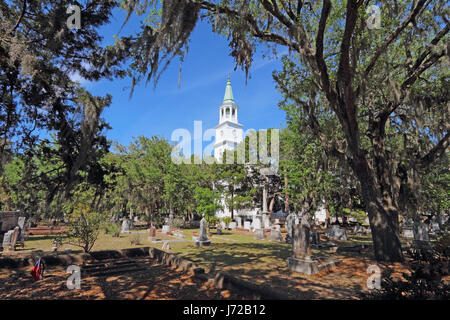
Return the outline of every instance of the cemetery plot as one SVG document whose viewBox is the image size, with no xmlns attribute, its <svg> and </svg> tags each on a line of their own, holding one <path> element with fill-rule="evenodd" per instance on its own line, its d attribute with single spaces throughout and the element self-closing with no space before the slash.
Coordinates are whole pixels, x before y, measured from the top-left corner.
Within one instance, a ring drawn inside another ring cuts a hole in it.
<svg viewBox="0 0 450 320">
<path fill-rule="evenodd" d="M 86 271 L 90 268 L 82 269 L 81 289 L 69 290 L 66 286 L 68 275 L 64 267 L 60 266 L 48 268 L 43 280 L 35 281 L 29 276 L 30 267 L 11 270 L 5 269 L 0 269 L 0 299 L 134 299 L 158 300 L 173 299 L 200 299 L 204 300 L 213 299 L 240 299 L 245 298 L 225 290 L 220 290 L 213 287 L 211 283 L 202 281 L 192 276 L 169 268 L 159 264 L 148 264 L 148 258 L 137 259 L 134 263 L 144 266 L 140 269 L 115 275 L 106 273 L 97 275 Z M 122 264 L 117 262 L 109 267 L 112 271 Z M 131 261 L 122 261 L 123 266 Z M 94 269 L 99 266 L 90 267 Z"/>
</svg>

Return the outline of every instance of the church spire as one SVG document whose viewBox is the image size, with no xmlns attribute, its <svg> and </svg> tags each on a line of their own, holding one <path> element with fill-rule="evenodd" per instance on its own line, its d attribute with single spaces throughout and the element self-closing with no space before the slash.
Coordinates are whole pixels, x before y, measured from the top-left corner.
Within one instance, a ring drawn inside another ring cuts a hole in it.
<svg viewBox="0 0 450 320">
<path fill-rule="evenodd" d="M 225 93 L 223 102 L 234 102 L 233 94 L 231 84 L 230 77 L 228 74 L 228 76 Z"/>
</svg>

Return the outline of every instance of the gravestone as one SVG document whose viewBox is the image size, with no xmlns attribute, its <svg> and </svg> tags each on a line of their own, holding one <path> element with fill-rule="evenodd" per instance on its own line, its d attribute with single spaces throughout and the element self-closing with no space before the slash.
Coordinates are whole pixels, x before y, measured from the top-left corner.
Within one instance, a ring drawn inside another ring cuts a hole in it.
<svg viewBox="0 0 450 320">
<path fill-rule="evenodd" d="M 170 232 L 171 228 L 169 225 L 163 225 L 162 229 L 162 233 L 165 233 L 166 234 Z"/>
<path fill-rule="evenodd" d="M 345 228 L 341 228 L 337 225 L 332 225 L 330 229 L 329 228 L 328 236 L 330 239 L 337 240 L 347 240 L 346 230 Z"/>
<path fill-rule="evenodd" d="M 223 221 L 221 221 L 220 224 L 222 228 L 222 229 L 226 230 L 227 228 L 227 226 L 225 222 Z"/>
<path fill-rule="evenodd" d="M 288 258 L 288 270 L 299 272 L 310 275 L 319 272 L 319 262 L 312 259 L 311 260 L 310 240 L 310 225 L 305 214 L 302 218 L 299 224 L 295 225 L 293 228 L 293 256 Z"/>
<path fill-rule="evenodd" d="M 21 240 L 22 246 L 24 246 L 25 234 L 25 225 L 26 217 L 19 217 L 18 220 L 18 225 L 20 230 L 19 237 L 20 242 Z"/>
<path fill-rule="evenodd" d="M 11 251 L 11 246 L 13 234 L 14 230 L 9 230 L 4 234 L 2 246 L 4 251 Z"/>
<path fill-rule="evenodd" d="M 253 220 L 253 229 L 256 230 L 262 229 L 262 216 L 260 215 L 255 215 L 254 219 Z"/>
<path fill-rule="evenodd" d="M 149 231 L 149 235 L 148 239 L 149 241 L 153 241 L 156 240 L 156 229 L 152 224 Z"/>
<path fill-rule="evenodd" d="M 311 233 L 311 244 L 314 245 L 318 245 L 320 244 L 320 240 L 318 232 L 314 231 L 312 232 Z"/>
<path fill-rule="evenodd" d="M 414 238 L 414 234 L 413 229 L 412 227 L 403 227 L 403 237 L 406 239 L 410 239 Z"/>
<path fill-rule="evenodd" d="M 277 242 L 283 242 L 283 238 L 281 234 L 280 230 L 274 227 L 271 228 L 270 237 L 270 241 Z"/>
<path fill-rule="evenodd" d="M 281 231 L 281 228 L 279 224 L 276 224 L 272 225 L 272 228 L 274 228 L 279 231 Z"/>
<path fill-rule="evenodd" d="M 428 227 L 426 224 L 421 222 L 422 223 L 415 223 L 413 227 L 413 230 L 414 238 L 412 246 L 415 248 L 420 249 L 426 249 L 431 250 L 432 248 L 431 244 L 429 240 Z"/>
<path fill-rule="evenodd" d="M 233 221 L 229 223 L 229 229 L 233 230 L 236 229 L 237 225 L 236 222 Z"/>
<path fill-rule="evenodd" d="M 121 231 L 121 233 L 130 233 L 130 227 L 129 220 L 126 218 L 124 218 L 122 222 Z"/>
<path fill-rule="evenodd" d="M 18 225 L 20 229 L 24 229 L 26 217 L 19 217 L 18 220 Z"/>
<path fill-rule="evenodd" d="M 270 221 L 270 217 L 269 219 L 268 215 L 264 214 L 263 217 L 263 221 L 264 229 L 271 229 Z"/>
<path fill-rule="evenodd" d="M 166 242 L 163 242 L 162 250 L 168 250 L 172 249 L 170 247 L 170 245 L 168 241 L 164 241 Z"/>
<path fill-rule="evenodd" d="M 431 225 L 431 231 L 435 233 L 440 231 L 440 226 L 438 222 L 432 222 Z"/>
<path fill-rule="evenodd" d="M 293 213 L 291 213 L 286 217 L 285 224 L 287 232 L 286 239 L 286 243 L 292 243 L 293 232 L 293 228 L 295 220 L 295 217 Z"/>
<path fill-rule="evenodd" d="M 425 241 L 429 241 L 428 227 L 427 226 L 425 223 L 415 223 L 413 228 L 414 236 L 414 240 Z"/>
<path fill-rule="evenodd" d="M 362 225 L 356 224 L 358 225 L 355 225 L 354 229 L 354 233 L 356 234 L 360 234 L 364 233 L 364 229 Z"/>
<path fill-rule="evenodd" d="M 251 222 L 249 221 L 244 221 L 244 229 L 249 230 L 251 230 Z"/>
<path fill-rule="evenodd" d="M 15 251 L 16 244 L 18 239 L 19 239 L 20 233 L 20 229 L 17 225 L 17 227 L 15 227 L 13 231 L 12 238 L 11 242 L 10 247 L 12 251 Z"/>
<path fill-rule="evenodd" d="M 265 234 L 264 229 L 259 228 L 261 229 L 256 229 L 254 233 L 254 239 L 257 240 L 265 240 Z"/>
<path fill-rule="evenodd" d="M 242 218 L 240 217 L 238 217 L 236 218 L 237 222 L 237 226 L 238 228 L 242 228 Z"/>
<path fill-rule="evenodd" d="M 211 241 L 209 239 L 207 235 L 207 222 L 205 218 L 202 218 L 200 222 L 200 233 L 199 237 L 196 237 L 194 238 L 195 242 L 195 246 L 198 247 L 206 246 L 210 245 Z"/>
</svg>

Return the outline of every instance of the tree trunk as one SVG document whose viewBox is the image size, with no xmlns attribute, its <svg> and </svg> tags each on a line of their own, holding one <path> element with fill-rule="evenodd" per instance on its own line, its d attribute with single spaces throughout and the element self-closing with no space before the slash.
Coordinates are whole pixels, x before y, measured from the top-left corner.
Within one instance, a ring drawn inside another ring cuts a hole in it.
<svg viewBox="0 0 450 320">
<path fill-rule="evenodd" d="M 394 262 L 403 262 L 404 260 L 401 248 L 401 244 L 398 235 L 398 215 L 396 209 L 392 207 L 392 203 L 388 203 L 386 195 L 381 196 L 377 185 L 374 179 L 372 170 L 369 167 L 366 158 L 360 158 L 355 161 L 354 168 L 355 173 L 361 184 L 362 197 L 365 203 L 368 214 L 374 247 L 374 253 L 377 261 Z"/>
</svg>

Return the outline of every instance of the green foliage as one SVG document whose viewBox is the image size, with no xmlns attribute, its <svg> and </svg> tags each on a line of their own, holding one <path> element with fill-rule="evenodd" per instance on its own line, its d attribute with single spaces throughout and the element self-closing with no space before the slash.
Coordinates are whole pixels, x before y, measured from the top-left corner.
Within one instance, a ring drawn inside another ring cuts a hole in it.
<svg viewBox="0 0 450 320">
<path fill-rule="evenodd" d="M 68 224 L 70 243 L 80 247 L 86 252 L 90 251 L 94 245 L 98 237 L 106 218 L 105 214 L 98 212 L 93 212 L 89 206 L 83 203 L 79 203 L 75 205 L 74 204 L 72 212 L 68 212 L 69 223 Z"/>
<path fill-rule="evenodd" d="M 222 207 L 219 202 L 220 200 L 220 196 L 217 191 L 213 190 L 209 188 L 200 187 L 196 187 L 195 190 L 194 199 L 196 202 L 196 206 L 195 208 L 198 214 L 205 217 L 205 219 L 213 218 L 217 210 L 222 209 Z"/>
<path fill-rule="evenodd" d="M 221 220 L 225 223 L 227 227 L 228 227 L 231 222 L 232 222 L 232 218 L 230 217 L 223 217 Z"/>
<path fill-rule="evenodd" d="M 121 227 L 119 223 L 108 223 L 110 224 L 106 224 L 105 228 L 105 232 L 108 234 L 112 235 L 114 237 L 119 237 L 120 235 Z"/>
</svg>

